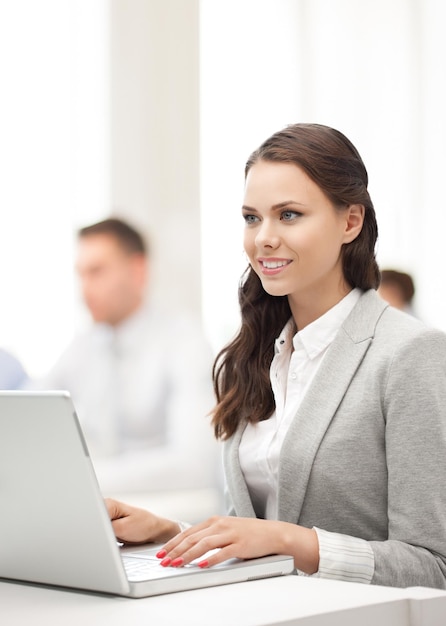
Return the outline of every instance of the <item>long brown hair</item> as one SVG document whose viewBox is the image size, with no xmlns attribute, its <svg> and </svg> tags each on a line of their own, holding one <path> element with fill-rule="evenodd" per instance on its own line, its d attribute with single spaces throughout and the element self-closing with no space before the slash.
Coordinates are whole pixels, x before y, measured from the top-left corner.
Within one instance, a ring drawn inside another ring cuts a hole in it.
<svg viewBox="0 0 446 626">
<path fill-rule="evenodd" d="M 287 127 L 268 138 L 248 159 L 245 169 L 245 177 L 252 166 L 259 160 L 293 163 L 302 169 L 315 182 L 331 201 L 337 210 L 343 210 L 354 203 L 365 206 L 364 224 L 357 238 L 342 247 L 342 265 L 345 279 L 351 287 L 365 290 L 379 287 L 380 273 L 375 257 L 375 248 L 378 232 L 374 207 L 367 189 L 368 177 L 364 164 L 356 148 L 341 132 L 326 126 L 315 124 L 296 124 Z M 239 300 L 241 316 L 241 325 L 237 335 L 216 357 L 213 369 L 213 381 L 217 401 L 212 420 L 216 437 L 226 439 L 232 435 L 241 421 L 258 422 L 269 418 L 275 410 L 274 398 L 270 382 L 269 371 L 274 352 L 274 342 L 291 315 L 287 296 L 272 296 L 266 293 L 257 274 L 248 266 L 239 284 Z"/>
</svg>

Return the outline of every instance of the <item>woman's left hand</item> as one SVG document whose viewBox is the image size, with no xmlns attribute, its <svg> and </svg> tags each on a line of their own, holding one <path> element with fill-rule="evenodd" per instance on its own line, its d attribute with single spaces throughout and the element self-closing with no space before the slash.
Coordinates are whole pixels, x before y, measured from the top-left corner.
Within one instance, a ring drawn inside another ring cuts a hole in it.
<svg viewBox="0 0 446 626">
<path fill-rule="evenodd" d="M 300 550 L 300 554 L 305 554 L 310 549 L 313 556 L 317 558 L 317 563 L 310 567 L 312 573 L 318 569 L 318 543 L 315 531 L 285 522 L 252 518 L 247 518 L 220 516 L 215 516 L 182 532 L 169 541 L 158 553 L 162 565 L 176 567 L 185 565 L 197 559 L 199 567 L 210 567 L 232 558 L 248 559 L 273 554 L 284 554 L 294 556 L 294 552 L 299 549 L 299 543 L 306 542 L 306 546 Z M 216 551 L 210 554 L 206 554 L 211 551 Z"/>
</svg>

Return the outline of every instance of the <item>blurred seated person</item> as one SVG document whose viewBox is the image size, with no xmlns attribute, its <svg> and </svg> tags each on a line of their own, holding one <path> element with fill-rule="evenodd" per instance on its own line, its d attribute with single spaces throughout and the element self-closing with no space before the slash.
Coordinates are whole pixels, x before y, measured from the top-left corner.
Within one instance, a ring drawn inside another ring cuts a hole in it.
<svg viewBox="0 0 446 626">
<path fill-rule="evenodd" d="M 4 349 L 0 348 L 0 390 L 12 390 L 19 389 L 28 381 L 28 376 L 21 362 L 10 352 Z"/>
<path fill-rule="evenodd" d="M 206 488 L 215 486 L 219 460 L 208 415 L 214 401 L 211 375 L 213 354 L 204 337 L 200 323 L 188 314 L 157 309 L 147 296 L 148 271 L 149 267 L 147 245 L 140 233 L 124 221 L 111 218 L 81 229 L 78 234 L 77 270 L 83 298 L 93 320 L 90 328 L 78 335 L 45 377 L 33 383 L 33 388 L 68 390 L 71 394 L 85 435 L 102 493 L 133 492 L 190 488 Z"/>
<path fill-rule="evenodd" d="M 414 282 L 411 276 L 407 273 L 391 269 L 385 269 L 381 271 L 381 281 L 378 290 L 379 295 L 393 307 L 414 315 L 413 300 L 415 293 L 415 289 Z"/>
</svg>

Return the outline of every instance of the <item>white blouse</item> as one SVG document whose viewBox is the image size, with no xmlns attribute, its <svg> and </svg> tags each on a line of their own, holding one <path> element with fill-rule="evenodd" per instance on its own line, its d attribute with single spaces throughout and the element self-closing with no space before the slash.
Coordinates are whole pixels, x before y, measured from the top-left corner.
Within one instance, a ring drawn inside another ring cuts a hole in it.
<svg viewBox="0 0 446 626">
<path fill-rule="evenodd" d="M 297 333 L 295 323 L 291 318 L 275 342 L 275 354 L 269 371 L 276 407 L 274 414 L 267 420 L 247 426 L 242 437 L 239 450 L 240 463 L 257 517 L 267 519 L 278 519 L 278 475 L 280 451 L 288 429 L 332 341 L 361 296 L 361 290 L 354 289 L 329 311 Z M 373 553 L 364 540 L 316 529 L 319 539 L 320 561 L 318 576 L 370 582 L 374 569 Z M 348 567 L 344 560 L 348 550 Z M 337 573 L 340 569 L 346 574 L 341 576 Z"/>
</svg>

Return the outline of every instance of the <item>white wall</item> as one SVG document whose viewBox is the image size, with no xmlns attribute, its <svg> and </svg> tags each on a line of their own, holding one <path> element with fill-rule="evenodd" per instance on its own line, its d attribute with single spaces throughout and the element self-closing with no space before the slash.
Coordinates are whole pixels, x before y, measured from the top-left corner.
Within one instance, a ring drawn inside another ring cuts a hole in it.
<svg viewBox="0 0 446 626">
<path fill-rule="evenodd" d="M 297 26 L 300 15 L 299 4 L 292 0 L 253 0 L 216 2 L 201 0 L 200 57 L 201 73 L 201 198 L 203 233 L 203 303 L 206 328 L 216 350 L 231 337 L 238 325 L 237 287 L 239 279 L 247 264 L 242 245 L 242 225 L 241 211 L 245 160 L 257 145 L 271 133 L 298 118 L 296 106 L 299 100 L 299 87 L 302 82 Z"/>
<path fill-rule="evenodd" d="M 168 306 L 185 308 L 201 315 L 201 310 L 199 168 L 199 4 L 198 0 L 110 0 L 110 100 L 111 114 L 110 139 L 111 207 L 127 216 L 148 235 L 153 249 L 152 281 L 150 287 L 152 295 Z"/>
</svg>

